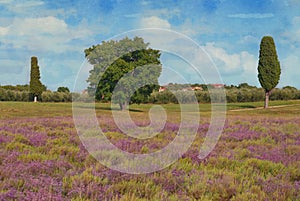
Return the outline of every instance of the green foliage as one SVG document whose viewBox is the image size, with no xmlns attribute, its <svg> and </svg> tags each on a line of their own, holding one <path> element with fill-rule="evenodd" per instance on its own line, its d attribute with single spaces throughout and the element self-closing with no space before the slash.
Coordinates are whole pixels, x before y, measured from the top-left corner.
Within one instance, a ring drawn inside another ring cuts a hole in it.
<svg viewBox="0 0 300 201">
<path fill-rule="evenodd" d="M 161 104 L 174 103 L 178 103 L 178 101 L 173 93 L 167 90 L 166 91 L 160 92 L 153 92 L 150 97 L 149 100 L 150 102 L 155 103 Z"/>
<path fill-rule="evenodd" d="M 111 100 L 116 103 L 129 103 L 132 96 L 131 102 L 139 103 L 147 99 L 148 96 L 152 93 L 153 89 L 157 89 L 158 83 L 158 78 L 161 72 L 161 67 L 159 59 L 160 55 L 159 51 L 150 49 L 145 50 L 139 50 L 125 55 L 120 58 L 109 67 L 104 74 L 99 83 L 98 88 L 96 92 L 96 99 L 101 100 L 102 97 L 106 97 L 106 100 Z M 111 95 L 114 90 L 114 96 Z"/>
<path fill-rule="evenodd" d="M 30 93 L 33 99 L 35 96 L 40 98 L 40 97 L 42 93 L 45 89 L 45 85 L 44 87 L 40 80 L 40 73 L 38 64 L 38 60 L 37 57 L 31 57 L 31 64 L 30 81 Z"/>
<path fill-rule="evenodd" d="M 17 91 L 29 91 L 29 85 L 27 84 L 23 85 L 18 85 L 14 86 L 12 85 L 8 85 L 0 86 L 0 89 L 10 90 Z"/>
<path fill-rule="evenodd" d="M 6 90 L 2 88 L 0 88 L 0 101 L 28 101 L 29 99 L 29 91 L 22 91 L 10 90 Z"/>
<path fill-rule="evenodd" d="M 71 102 L 72 100 L 72 94 L 68 92 L 58 92 L 46 91 L 42 93 L 41 98 L 42 98 L 42 102 Z"/>
<path fill-rule="evenodd" d="M 249 89 L 255 88 L 257 87 L 253 86 L 252 86 L 247 83 L 242 83 L 238 85 L 237 88 L 249 88 L 247 89 L 251 88 Z"/>
<path fill-rule="evenodd" d="M 114 41 L 112 40 L 107 42 L 103 41 L 102 43 L 84 50 L 87 60 L 95 67 L 90 71 L 90 75 L 87 81 L 89 82 L 89 93 L 95 92 L 99 81 L 108 67 L 115 61 L 126 53 L 131 52 L 136 50 L 145 49 L 149 44 L 145 44 L 142 38 L 136 37 L 132 40 L 128 38 L 125 38 L 119 41 Z"/>
<path fill-rule="evenodd" d="M 264 100 L 264 89 L 260 88 L 251 87 L 243 88 L 245 87 L 239 88 L 233 85 L 226 88 L 226 95 L 227 103 L 250 102 L 256 102 Z M 179 103 L 175 96 L 172 92 L 168 90 L 161 92 L 156 91 L 151 93 L 149 97 L 144 96 L 145 93 L 140 93 L 140 90 L 148 90 L 149 93 L 151 87 L 147 86 L 139 89 L 131 99 L 131 103 L 156 103 L 160 104 L 173 103 Z M 53 92 L 48 90 L 43 92 L 41 98 L 42 102 L 68 102 L 72 101 L 72 98 L 78 101 L 89 102 L 93 99 L 87 94 L 71 93 L 57 92 Z M 300 99 L 300 90 L 296 89 L 297 88 L 287 86 L 282 88 L 283 89 L 276 88 L 272 90 L 272 96 L 270 96 L 270 100 L 274 101 L 279 100 L 296 100 Z M 29 91 L 7 90 L 1 87 L 0 88 L 0 101 L 29 101 Z M 210 95 L 208 91 L 195 91 L 195 95 L 199 103 L 210 103 Z M 187 90 L 187 94 L 181 91 L 177 91 L 177 96 L 183 98 L 185 94 L 188 103 L 188 95 L 192 92 Z"/>
<path fill-rule="evenodd" d="M 131 102 L 139 103 L 146 100 L 152 91 L 158 87 L 158 78 L 161 72 L 161 65 L 159 60 L 160 54 L 159 50 L 154 50 L 146 47 L 150 44 L 144 43 L 143 38 L 136 37 L 133 39 L 126 38 L 119 41 L 113 41 L 103 42 L 98 45 L 85 50 L 85 54 L 88 60 L 94 67 L 90 72 L 90 75 L 87 81 L 88 81 L 90 85 L 88 91 L 90 95 L 95 95 L 96 100 L 110 101 L 116 86 L 118 86 L 114 97 L 117 102 L 121 105 Z M 129 99 L 133 94 L 133 99 Z M 125 76 L 126 78 L 120 79 Z"/>
<path fill-rule="evenodd" d="M 60 92 L 69 93 L 70 91 L 68 87 L 58 87 L 57 92 Z"/>
<path fill-rule="evenodd" d="M 284 87 L 281 89 L 276 88 L 272 90 L 272 96 L 270 96 L 270 100 L 293 100 L 300 99 L 300 90 L 296 89 L 297 88 L 286 86 L 288 87 Z"/>
<path fill-rule="evenodd" d="M 208 103 L 212 100 L 211 99 L 209 91 L 182 91 L 180 90 L 172 92 L 168 90 L 166 90 L 162 92 L 153 92 L 149 98 L 148 102 L 153 103 L 178 103 L 178 101 L 182 102 L 183 103 L 187 102 L 190 103 L 192 99 L 192 97 L 193 93 L 196 97 L 198 102 L 201 103 Z M 234 87 L 230 88 L 226 88 L 226 98 L 228 103 L 241 102 L 252 102 L 263 101 L 264 97 L 264 90 L 260 88 L 251 87 L 241 88 Z M 219 97 L 213 97 L 215 102 L 219 101 L 223 101 L 221 100 L 215 100 Z M 294 98 L 292 99 L 297 99 L 295 94 L 295 96 L 288 96 Z M 273 96 L 276 97 L 274 100 L 277 100 L 277 96 Z M 279 90 L 282 91 L 284 90 Z M 176 99 L 178 98 L 179 100 Z M 285 100 L 287 99 L 282 99 Z"/>
<path fill-rule="evenodd" d="M 258 71 L 258 75 L 259 81 L 261 85 L 265 90 L 266 92 L 270 92 L 272 89 L 276 87 L 279 81 L 281 72 L 280 65 L 277 55 L 276 50 L 275 44 L 273 38 L 270 36 L 264 36 L 261 41 L 260 47 L 259 58 Z"/>
</svg>

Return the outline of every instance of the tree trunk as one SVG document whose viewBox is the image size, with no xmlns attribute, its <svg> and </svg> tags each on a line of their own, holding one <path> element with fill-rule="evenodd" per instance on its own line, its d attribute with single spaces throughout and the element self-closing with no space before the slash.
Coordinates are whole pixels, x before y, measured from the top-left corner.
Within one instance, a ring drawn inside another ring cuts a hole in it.
<svg viewBox="0 0 300 201">
<path fill-rule="evenodd" d="M 126 110 L 127 106 L 127 102 L 126 101 L 124 102 L 120 102 L 120 104 L 119 102 L 120 110 L 124 111 L 122 110 Z"/>
<path fill-rule="evenodd" d="M 269 100 L 270 92 L 266 92 L 265 95 L 265 99 L 264 108 L 267 109 L 268 108 L 268 104 Z"/>
<path fill-rule="evenodd" d="M 37 96 L 34 96 L 34 102 L 37 102 Z"/>
</svg>

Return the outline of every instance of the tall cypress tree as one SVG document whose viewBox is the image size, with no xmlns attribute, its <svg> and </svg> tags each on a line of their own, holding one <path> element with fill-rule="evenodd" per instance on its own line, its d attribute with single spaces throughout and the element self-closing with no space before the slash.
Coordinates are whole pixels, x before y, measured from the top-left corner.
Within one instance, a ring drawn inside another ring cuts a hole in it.
<svg viewBox="0 0 300 201">
<path fill-rule="evenodd" d="M 264 107 L 268 109 L 268 103 L 271 92 L 277 85 L 279 81 L 281 72 L 280 65 L 276 51 L 275 43 L 272 37 L 270 36 L 264 36 L 261 41 L 260 46 L 259 58 L 258 71 L 258 78 L 260 83 L 262 87 L 265 91 L 265 103 Z"/>
<path fill-rule="evenodd" d="M 41 95 L 44 89 L 44 87 L 41 82 L 40 79 L 40 73 L 38 64 L 38 60 L 37 57 L 33 56 L 32 58 L 31 56 L 31 64 L 30 81 L 30 91 L 31 101 L 32 99 L 36 102 L 37 100 Z"/>
</svg>

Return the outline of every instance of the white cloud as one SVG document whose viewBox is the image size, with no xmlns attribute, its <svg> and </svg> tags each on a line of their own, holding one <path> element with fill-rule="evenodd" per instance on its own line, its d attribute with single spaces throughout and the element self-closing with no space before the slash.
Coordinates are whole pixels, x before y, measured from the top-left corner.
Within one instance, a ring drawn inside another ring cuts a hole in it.
<svg viewBox="0 0 300 201">
<path fill-rule="evenodd" d="M 300 60 L 299 56 L 300 54 L 300 45 L 299 47 L 300 41 L 300 16 L 295 16 L 292 21 L 291 27 L 284 33 L 283 34 L 284 37 L 290 46 L 290 49 L 288 54 L 285 58 L 281 59 L 281 73 L 280 86 L 288 86 L 286 85 L 294 86 L 300 89 L 300 84 L 299 80 L 300 74 L 299 68 Z"/>
<path fill-rule="evenodd" d="M 240 55 L 236 54 L 229 54 L 223 49 L 215 46 L 214 43 L 208 43 L 203 47 L 213 59 L 216 62 L 217 66 L 222 66 L 222 71 L 225 72 L 230 72 L 237 69 L 237 68 L 241 67 L 241 64 Z"/>
<path fill-rule="evenodd" d="M 257 70 L 258 60 L 255 56 L 251 54 L 246 51 L 242 51 L 240 54 L 240 59 L 241 65 L 244 71 L 244 74 L 249 74 L 253 75 L 257 73 Z"/>
<path fill-rule="evenodd" d="M 0 27 L 0 36 L 3 36 L 7 34 L 8 32 L 8 28 L 6 27 Z"/>
<path fill-rule="evenodd" d="M 77 11 L 75 8 L 71 7 L 66 8 L 63 3 L 61 3 L 61 7 L 56 7 L 50 8 L 45 5 L 48 3 L 42 0 L 25 0 L 27 1 L 21 0 L 0 0 L 0 5 L 5 9 L 2 9 L 6 12 L 10 13 L 10 15 L 19 18 L 17 17 L 22 17 L 22 16 L 27 18 L 31 17 L 35 17 L 58 16 L 63 18 L 67 18 L 71 16 L 75 16 L 77 15 Z"/>
<path fill-rule="evenodd" d="M 294 17 L 292 21 L 292 25 L 290 29 L 284 33 L 283 34 L 289 41 L 294 42 L 300 42 L 300 16 L 295 16 L 297 17 Z"/>
<path fill-rule="evenodd" d="M 189 36 L 196 36 L 200 34 L 208 34 L 212 33 L 212 28 L 208 25 L 202 22 L 197 23 L 197 26 L 194 25 L 195 22 L 193 22 L 189 19 L 185 19 L 184 22 L 177 27 L 176 28 L 179 32 L 185 34 Z"/>
<path fill-rule="evenodd" d="M 179 73 L 187 80 L 191 82 L 202 82 L 205 78 L 205 82 L 210 83 L 220 83 L 220 79 L 218 79 L 218 74 L 210 59 L 207 55 L 196 42 L 182 34 L 171 30 L 161 29 L 146 29 L 136 30 L 131 32 L 127 32 L 126 36 L 132 37 L 133 36 L 139 36 L 144 38 L 145 42 L 149 42 L 151 48 L 161 50 L 163 54 L 166 53 L 173 55 L 176 59 L 170 62 L 170 57 L 162 56 L 162 63 L 166 65 L 173 70 Z M 182 65 L 182 61 L 187 62 L 189 65 Z M 200 73 L 204 79 L 199 78 Z M 118 37 L 123 38 L 123 34 Z M 177 61 L 181 59 L 181 62 Z"/>
<path fill-rule="evenodd" d="M 15 20 L 12 26 L 10 27 L 11 31 L 15 31 L 17 35 L 35 35 L 46 34 L 57 35 L 66 34 L 68 31 L 67 24 L 62 20 L 56 18 L 52 16 L 48 16 L 50 17 L 35 18 L 15 19 Z"/>
<path fill-rule="evenodd" d="M 136 34 L 143 37 L 146 42 L 150 42 L 152 48 L 164 50 L 171 54 L 177 55 L 194 65 L 194 67 L 203 77 L 207 83 L 213 83 L 220 82 L 217 71 L 215 70 L 214 65 L 215 64 L 218 70 L 223 77 L 228 80 L 224 79 L 227 84 L 246 82 L 257 85 L 257 57 L 246 51 L 243 51 L 235 53 L 229 53 L 224 49 L 218 46 L 214 43 L 207 43 L 203 46 L 199 46 L 191 39 L 184 36 L 179 33 L 157 29 L 148 29 Z M 193 70 L 189 69 L 181 64 L 176 65 L 175 62 L 171 63 L 165 59 L 163 63 L 176 70 L 182 74 L 188 80 L 192 82 L 201 82 L 197 73 Z M 235 80 L 229 80 L 234 77 Z"/>
<path fill-rule="evenodd" d="M 140 23 L 140 27 L 145 28 L 162 28 L 169 29 L 171 28 L 171 24 L 168 21 L 155 16 L 150 16 L 152 17 L 146 17 L 141 19 Z"/>
<path fill-rule="evenodd" d="M 27 14 L 33 11 L 33 9 L 37 9 L 35 8 L 44 5 L 44 2 L 42 1 L 37 0 L 19 1 L 21 2 L 10 0 L 2 0 L 0 3 L 4 3 L 3 4 L 6 8 L 8 10 L 16 14 Z"/>
<path fill-rule="evenodd" d="M 251 35 L 247 35 L 245 36 L 238 42 L 244 44 L 255 43 L 255 44 L 261 40 L 259 39 L 258 38 Z"/>
<path fill-rule="evenodd" d="M 149 9 L 145 10 L 145 12 L 143 14 L 144 16 L 149 17 L 154 16 L 158 16 L 165 19 L 169 19 L 175 16 L 179 16 L 181 14 L 181 10 L 177 8 L 167 9 L 168 8 L 164 8 L 160 9 Z"/>
<path fill-rule="evenodd" d="M 0 35 L 8 36 L 0 39 L 0 41 L 5 45 L 11 45 L 15 48 L 22 48 L 37 51 L 52 51 L 57 53 L 67 51 L 77 51 L 75 50 L 81 47 L 74 47 L 69 43 L 74 39 L 82 39 L 90 36 L 92 32 L 86 28 L 84 24 L 80 24 L 75 28 L 70 27 L 62 20 L 52 16 L 36 18 L 15 18 L 11 25 L 7 27 L 0 27 Z M 82 51 L 82 49 L 79 50 Z"/>
<path fill-rule="evenodd" d="M 26 0 L 28 1 L 22 1 L 24 2 L 15 5 L 15 7 L 23 8 L 30 7 L 34 7 L 44 5 L 44 2 L 40 1 L 30 1 Z"/>
<path fill-rule="evenodd" d="M 8 4 L 12 3 L 12 0 L 0 0 L 0 4 Z"/>
<path fill-rule="evenodd" d="M 203 48 L 211 57 L 221 74 L 224 78 L 226 84 L 231 84 L 234 82 L 247 82 L 251 84 L 257 84 L 257 58 L 253 55 L 246 51 L 244 51 L 237 53 L 231 54 L 222 48 L 216 47 L 214 43 L 207 43 Z M 235 76 L 240 76 L 234 80 L 228 80 L 232 77 L 237 77 Z"/>
<path fill-rule="evenodd" d="M 300 71 L 296 69 L 298 69 L 300 63 L 299 52 L 300 54 L 300 49 L 294 54 L 290 55 L 286 58 L 281 61 L 281 76 L 279 84 L 281 87 L 286 86 L 293 86 L 298 88 L 299 90 L 300 88 L 300 81 L 299 83 Z"/>
<path fill-rule="evenodd" d="M 257 19 L 270 18 L 274 17 L 274 14 L 272 13 L 238 13 L 236 14 L 232 14 L 228 15 L 228 17 L 233 18 L 252 19 L 250 18 L 254 19 Z"/>
</svg>

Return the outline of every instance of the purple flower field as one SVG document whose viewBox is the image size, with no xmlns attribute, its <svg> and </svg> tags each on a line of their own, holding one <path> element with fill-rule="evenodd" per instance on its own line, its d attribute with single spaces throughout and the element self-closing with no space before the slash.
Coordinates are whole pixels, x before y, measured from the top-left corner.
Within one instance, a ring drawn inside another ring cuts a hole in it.
<svg viewBox="0 0 300 201">
<path fill-rule="evenodd" d="M 186 153 L 176 162 L 164 170 L 148 174 L 132 175 L 111 170 L 98 162 L 87 152 L 78 137 L 71 115 L 59 116 L 55 115 L 23 117 L 13 116 L 2 118 L 0 122 L 0 200 L 271 200 L 300 200 L 300 117 L 297 113 L 291 114 L 289 110 L 300 110 L 300 106 L 296 108 L 290 108 L 274 115 L 269 112 L 265 114 L 252 112 L 251 114 L 243 112 L 229 113 L 222 135 L 217 145 L 207 158 L 200 160 L 197 156 L 209 126 L 209 117 L 203 117 L 195 141 Z M 111 142 L 124 151 L 135 153 L 148 153 L 156 151 L 164 147 L 174 139 L 179 126 L 178 122 L 170 120 L 165 126 L 162 133 L 151 139 L 143 140 L 134 139 L 123 135 L 113 122 L 109 112 L 103 112 L 99 117 L 100 124 Z M 142 118 L 136 118 L 141 120 L 137 124 L 144 125 L 148 123 Z"/>
</svg>

